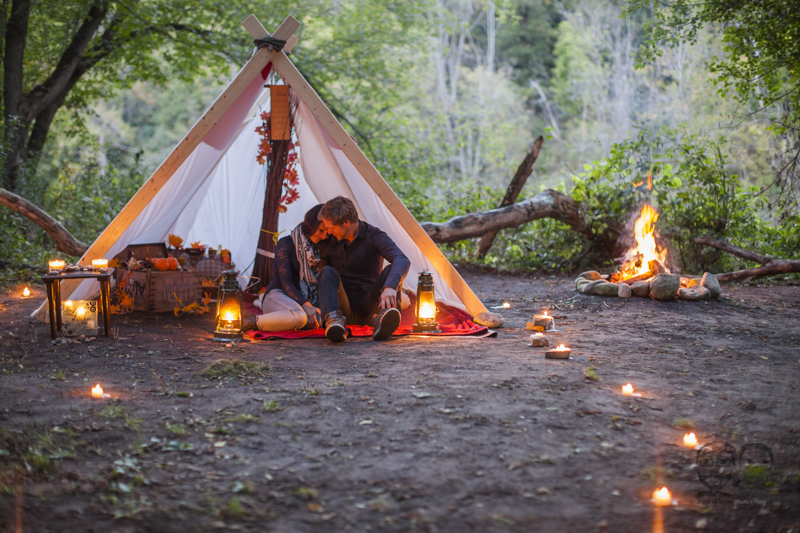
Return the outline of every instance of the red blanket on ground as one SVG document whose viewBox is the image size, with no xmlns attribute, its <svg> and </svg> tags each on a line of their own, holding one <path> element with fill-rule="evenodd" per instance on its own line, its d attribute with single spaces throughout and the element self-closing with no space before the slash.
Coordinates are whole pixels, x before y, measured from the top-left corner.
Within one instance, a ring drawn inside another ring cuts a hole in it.
<svg viewBox="0 0 800 533">
<path fill-rule="evenodd" d="M 437 304 L 438 310 L 437 318 L 442 336 L 453 336 L 476 335 L 488 333 L 488 328 L 474 323 L 466 312 L 443 304 Z M 302 339 L 325 338 L 324 329 L 269 332 L 265 331 L 251 331 L 244 333 L 250 338 L 256 340 L 285 339 Z M 414 307 L 414 298 L 412 294 L 412 306 L 403 311 L 400 325 L 393 335 L 425 335 L 412 332 L 412 327 L 415 322 Z M 371 337 L 373 328 L 369 326 L 348 326 L 349 337 Z M 256 316 L 262 312 L 251 303 L 257 299 L 255 295 L 244 293 L 243 297 L 245 310 Z"/>
</svg>

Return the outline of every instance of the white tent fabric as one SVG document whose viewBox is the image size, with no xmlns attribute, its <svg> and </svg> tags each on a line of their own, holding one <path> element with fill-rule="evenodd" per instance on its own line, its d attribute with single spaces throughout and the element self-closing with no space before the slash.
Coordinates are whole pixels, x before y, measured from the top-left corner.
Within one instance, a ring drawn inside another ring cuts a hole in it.
<svg viewBox="0 0 800 533">
<path fill-rule="evenodd" d="M 165 241 L 170 233 L 181 236 L 187 242 L 199 241 L 210 246 L 220 245 L 231 250 L 232 260 L 241 271 L 241 283 L 246 286 L 259 235 L 265 191 L 264 168 L 255 161 L 259 139 L 254 129 L 260 124 L 258 103 L 267 101 L 268 89 L 263 87 L 263 79 L 258 75 L 134 221 L 116 240 L 106 257 L 112 257 L 129 245 Z M 432 265 L 397 219 L 392 214 L 305 104 L 300 101 L 296 127 L 299 149 L 300 199 L 288 207 L 288 212 L 279 216 L 279 231 L 287 233 L 300 222 L 308 209 L 339 195 L 346 196 L 354 201 L 362 219 L 386 232 L 412 261 L 405 285 L 412 290 L 416 289 L 417 274 L 424 269 L 432 271 L 438 301 L 466 310 L 465 305 Z M 70 299 L 89 299 L 100 293 L 98 283 L 87 279 L 70 295 Z M 45 320 L 46 307 L 42 306 L 36 316 Z"/>
</svg>

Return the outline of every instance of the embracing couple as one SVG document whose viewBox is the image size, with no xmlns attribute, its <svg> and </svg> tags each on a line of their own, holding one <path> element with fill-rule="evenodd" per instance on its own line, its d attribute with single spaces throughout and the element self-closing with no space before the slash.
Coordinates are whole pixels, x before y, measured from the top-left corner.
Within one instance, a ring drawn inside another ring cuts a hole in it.
<svg viewBox="0 0 800 533">
<path fill-rule="evenodd" d="M 272 280 L 255 304 L 264 313 L 245 321 L 245 329 L 272 331 L 325 328 L 325 337 L 334 342 L 346 341 L 348 324 L 373 325 L 373 340 L 384 340 L 390 337 L 400 324 L 400 289 L 410 266 L 409 260 L 385 232 L 359 219 L 355 206 L 350 199 L 339 196 L 308 211 L 303 222 L 294 229 L 291 235 L 280 239 L 276 246 Z M 384 268 L 384 260 L 390 264 Z"/>
</svg>

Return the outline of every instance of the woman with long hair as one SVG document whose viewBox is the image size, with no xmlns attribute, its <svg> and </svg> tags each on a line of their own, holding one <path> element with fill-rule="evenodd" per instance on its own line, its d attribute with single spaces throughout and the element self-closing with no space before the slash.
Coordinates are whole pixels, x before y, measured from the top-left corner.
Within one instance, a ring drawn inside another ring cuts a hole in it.
<svg viewBox="0 0 800 533">
<path fill-rule="evenodd" d="M 302 329 L 314 329 L 321 326 L 322 319 L 319 307 L 317 280 L 322 267 L 326 264 L 335 263 L 341 249 L 341 244 L 334 239 L 328 237 L 328 233 L 317 217 L 323 205 L 319 204 L 309 210 L 305 215 L 303 222 L 294 228 L 290 236 L 281 238 L 276 244 L 272 279 L 265 292 L 253 303 L 263 311 L 259 316 L 244 319 L 243 330 L 279 331 Z"/>
</svg>

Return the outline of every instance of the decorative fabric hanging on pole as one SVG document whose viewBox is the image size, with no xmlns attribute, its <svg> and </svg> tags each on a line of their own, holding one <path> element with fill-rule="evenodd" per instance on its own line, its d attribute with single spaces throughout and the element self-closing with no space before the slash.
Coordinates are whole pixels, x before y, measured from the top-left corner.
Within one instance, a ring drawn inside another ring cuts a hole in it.
<svg viewBox="0 0 800 533">
<path fill-rule="evenodd" d="M 270 112 L 261 112 L 262 125 L 255 130 L 262 136 L 257 159 L 259 163 L 266 166 L 266 192 L 262 218 L 262 223 L 253 270 L 254 282 L 248 290 L 255 292 L 268 285 L 271 279 L 273 266 L 275 245 L 278 238 L 278 217 L 280 212 L 286 212 L 286 205 L 293 203 L 299 197 L 296 187 L 298 183 L 297 164 L 297 145 L 292 140 L 297 104 L 296 98 L 291 97 L 289 85 L 270 85 Z"/>
</svg>

